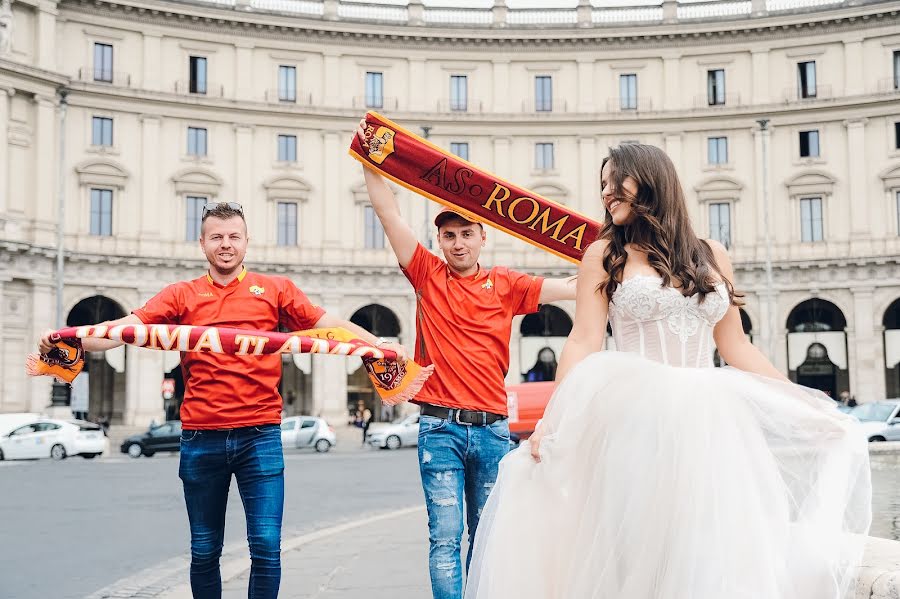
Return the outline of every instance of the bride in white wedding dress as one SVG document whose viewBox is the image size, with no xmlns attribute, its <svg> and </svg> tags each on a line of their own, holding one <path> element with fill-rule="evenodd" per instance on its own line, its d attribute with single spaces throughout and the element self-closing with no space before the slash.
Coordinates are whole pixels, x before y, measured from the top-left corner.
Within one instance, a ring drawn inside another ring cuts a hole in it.
<svg viewBox="0 0 900 599">
<path fill-rule="evenodd" d="M 466 599 L 842 599 L 853 597 L 854 574 L 871 519 L 868 444 L 852 418 L 839 412 L 826 396 L 788 382 L 748 340 L 742 330 L 731 264 L 722 244 L 699 240 L 691 229 L 681 187 L 669 157 L 653 146 L 627 143 L 612 149 L 602 168 L 601 181 L 607 217 L 600 239 L 588 249 L 579 268 L 575 321 L 557 369 L 559 385 L 533 438 L 502 460 L 499 478 L 480 519 L 466 594 Z M 601 351 L 609 318 L 618 351 Z M 713 368 L 714 347 L 731 368 Z"/>
</svg>

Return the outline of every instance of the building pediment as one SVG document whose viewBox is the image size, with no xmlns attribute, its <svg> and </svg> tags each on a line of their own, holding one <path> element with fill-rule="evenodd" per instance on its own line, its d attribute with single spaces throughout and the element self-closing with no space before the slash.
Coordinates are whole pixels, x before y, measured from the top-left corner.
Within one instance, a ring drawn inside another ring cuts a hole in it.
<svg viewBox="0 0 900 599">
<path fill-rule="evenodd" d="M 822 171 L 805 171 L 788 180 L 785 184 L 791 197 L 806 195 L 831 195 L 836 181 L 833 177 Z"/>
<path fill-rule="evenodd" d="M 879 176 L 884 183 L 884 188 L 888 191 L 900 188 L 900 164 L 886 169 L 879 174 Z"/>
<path fill-rule="evenodd" d="M 172 178 L 175 188 L 176 193 L 180 194 L 189 193 L 193 193 L 212 196 L 218 196 L 223 183 L 221 178 L 211 171 L 207 169 L 196 167 L 192 167 L 178 172 Z"/>
<path fill-rule="evenodd" d="M 568 189 L 554 182 L 537 182 L 529 187 L 530 190 L 543 197 L 559 202 L 564 202 L 568 199 L 569 195 Z"/>
<path fill-rule="evenodd" d="M 282 175 L 274 177 L 263 183 L 263 187 L 267 190 L 267 196 L 269 200 L 292 200 L 305 201 L 309 198 L 312 188 L 308 183 L 301 179 L 296 177 Z"/>
<path fill-rule="evenodd" d="M 719 200 L 739 200 L 743 189 L 743 184 L 736 179 L 730 177 L 719 175 L 705 180 L 698 184 L 694 188 L 700 201 L 703 202 Z"/>
<path fill-rule="evenodd" d="M 97 186 L 112 187 L 120 189 L 124 188 L 130 176 L 126 169 L 114 161 L 107 159 L 93 159 L 81 163 L 75 167 L 76 173 L 78 174 L 79 184 L 85 186 L 89 186 L 93 185 Z"/>
</svg>

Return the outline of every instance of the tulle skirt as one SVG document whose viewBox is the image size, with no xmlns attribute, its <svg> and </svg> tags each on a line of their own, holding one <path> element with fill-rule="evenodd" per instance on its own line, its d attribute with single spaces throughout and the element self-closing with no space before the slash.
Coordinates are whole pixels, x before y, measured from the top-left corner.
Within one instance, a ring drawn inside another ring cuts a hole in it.
<svg viewBox="0 0 900 599">
<path fill-rule="evenodd" d="M 838 411 L 831 400 L 808 389 L 726 368 L 676 368 L 621 352 L 598 352 L 579 363 L 559 386 L 545 413 L 540 464 L 533 461 L 527 441 L 502 461 L 498 481 L 485 507 L 477 533 L 465 599 L 847 599 L 853 596 L 854 577 L 871 520 L 871 489 L 867 441 L 852 418 Z"/>
</svg>

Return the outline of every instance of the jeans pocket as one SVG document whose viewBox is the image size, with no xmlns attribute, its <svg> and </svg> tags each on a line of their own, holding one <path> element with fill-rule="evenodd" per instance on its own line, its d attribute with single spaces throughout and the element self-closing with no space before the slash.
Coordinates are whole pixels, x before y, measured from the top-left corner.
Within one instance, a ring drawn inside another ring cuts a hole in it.
<svg viewBox="0 0 900 599">
<path fill-rule="evenodd" d="M 197 430 L 182 430 L 180 436 L 181 442 L 189 442 L 194 440 L 200 436 L 201 431 Z"/>
<path fill-rule="evenodd" d="M 419 430 L 418 435 L 422 436 L 429 433 L 437 431 L 447 426 L 448 421 L 447 420 L 431 416 L 421 415 L 419 423 Z"/>
<path fill-rule="evenodd" d="M 258 425 L 253 427 L 256 432 L 265 434 L 266 433 L 271 433 L 278 430 L 280 434 L 280 429 L 279 425 L 271 424 L 267 424 L 265 425 Z"/>
<path fill-rule="evenodd" d="M 488 430 L 495 436 L 500 439 L 509 442 L 510 438 L 509 422 L 508 419 L 501 419 L 487 426 Z"/>
</svg>

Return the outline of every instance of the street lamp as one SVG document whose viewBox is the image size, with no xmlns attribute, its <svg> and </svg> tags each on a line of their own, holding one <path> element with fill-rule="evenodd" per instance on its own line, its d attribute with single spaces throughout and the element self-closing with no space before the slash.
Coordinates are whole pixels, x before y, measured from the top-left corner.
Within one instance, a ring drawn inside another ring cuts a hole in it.
<svg viewBox="0 0 900 599">
<path fill-rule="evenodd" d="M 63 297 L 64 283 L 64 230 L 65 206 L 65 130 L 68 90 L 61 87 L 58 91 L 59 101 L 59 141 L 58 154 L 57 227 L 56 268 L 56 315 L 55 322 L 57 329 L 63 328 L 65 325 L 63 313 L 64 309 Z M 68 384 L 57 381 L 53 382 L 50 407 L 64 407 L 69 405 Z"/>
<path fill-rule="evenodd" d="M 768 155 L 769 119 L 758 119 L 757 122 L 760 128 L 761 142 L 763 205 L 763 217 L 765 252 L 766 296 L 766 301 L 768 316 L 764 324 L 766 328 L 766 346 L 767 356 L 770 360 L 774 360 L 774 320 L 776 316 L 774 302 L 774 287 L 772 265 L 772 245 L 770 229 L 769 206 L 768 163 Z"/>
<path fill-rule="evenodd" d="M 430 233 L 431 229 L 430 216 L 430 202 L 426 201 L 424 204 L 424 237 L 425 247 L 430 250 L 432 249 L 432 238 Z M 429 139 L 429 135 L 432 128 L 431 126 L 421 126 L 422 136 L 425 140 Z"/>
</svg>

